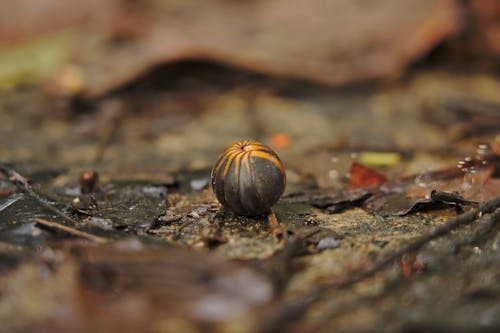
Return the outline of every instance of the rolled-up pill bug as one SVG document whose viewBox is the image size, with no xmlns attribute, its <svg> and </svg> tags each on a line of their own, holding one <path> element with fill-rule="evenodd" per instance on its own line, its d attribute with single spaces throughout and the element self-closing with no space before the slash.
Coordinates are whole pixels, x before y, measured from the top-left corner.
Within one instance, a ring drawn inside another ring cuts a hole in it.
<svg viewBox="0 0 500 333">
<path fill-rule="evenodd" d="M 239 215 L 251 217 L 261 216 L 270 212 L 272 207 L 278 200 L 286 188 L 286 174 L 283 166 L 277 154 L 269 147 L 253 140 L 238 141 L 229 147 L 218 159 L 212 171 L 211 178 L 212 188 L 219 202 L 225 207 Z"/>
</svg>

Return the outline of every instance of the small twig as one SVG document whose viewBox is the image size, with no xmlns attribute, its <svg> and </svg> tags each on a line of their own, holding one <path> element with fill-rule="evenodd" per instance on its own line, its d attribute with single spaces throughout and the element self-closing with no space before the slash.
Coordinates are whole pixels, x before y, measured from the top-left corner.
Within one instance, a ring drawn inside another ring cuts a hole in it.
<svg viewBox="0 0 500 333">
<path fill-rule="evenodd" d="M 339 282 L 326 283 L 318 287 L 307 294 L 299 298 L 291 300 L 279 309 L 269 317 L 258 330 L 259 333 L 274 332 L 277 328 L 281 328 L 291 321 L 299 320 L 305 313 L 311 305 L 325 298 L 329 291 L 343 289 L 349 287 L 374 276 L 402 257 L 405 254 L 415 252 L 433 240 L 446 235 L 453 230 L 461 226 L 469 224 L 476 220 L 485 214 L 491 213 L 500 208 L 500 196 L 481 205 L 479 208 L 450 219 L 444 224 L 439 227 L 433 228 L 422 236 L 416 239 L 400 249 L 386 256 L 372 267 L 359 275 Z"/>
<path fill-rule="evenodd" d="M 271 211 L 267 217 L 267 220 L 269 228 L 271 232 L 278 240 L 282 240 L 282 239 L 286 241 L 287 235 L 286 230 L 283 225 L 280 224 L 274 212 L 275 211 Z"/>
<path fill-rule="evenodd" d="M 366 304 L 368 302 L 373 303 L 381 300 L 385 297 L 384 293 L 378 293 L 374 295 L 368 295 L 362 296 L 352 302 L 344 304 L 335 304 L 328 310 L 324 311 L 325 315 L 321 316 L 316 327 L 324 327 L 328 323 L 335 322 L 337 315 L 351 311 L 361 304 Z M 500 209 L 496 209 L 489 217 L 482 226 L 476 229 L 472 235 L 460 240 L 452 245 L 459 248 L 465 245 L 473 245 L 477 242 L 480 242 L 492 236 L 493 229 L 497 227 L 500 222 Z M 442 253 L 433 260 L 438 260 L 440 269 L 449 269 L 450 263 L 447 262 L 450 260 L 448 253 Z M 396 278 L 392 283 L 398 283 Z M 497 235 L 494 232 L 493 235 Z"/>
<path fill-rule="evenodd" d="M 17 193 L 11 195 L 0 203 L 0 212 L 2 211 L 22 198 L 23 198 L 24 195 L 21 193 Z"/>
<path fill-rule="evenodd" d="M 27 178 L 23 176 L 15 170 L 4 163 L 0 162 L 0 172 L 6 175 L 11 182 L 20 190 L 27 195 L 36 201 L 45 208 L 49 210 L 53 213 L 57 215 L 65 220 L 74 224 L 78 224 L 78 222 L 51 205 L 49 202 L 41 197 L 34 191 Z"/>
<path fill-rule="evenodd" d="M 20 190 L 44 207 L 65 220 L 74 224 L 78 224 L 78 222 L 54 207 L 44 199 L 37 194 L 32 188 L 27 178 L 23 176 L 15 170 L 4 163 L 0 163 L 0 172 L 4 173 L 13 184 Z M 65 225 L 39 218 L 33 218 L 33 221 L 49 228 L 60 230 L 75 236 L 101 243 L 107 242 L 107 239 L 84 232 Z"/>
<path fill-rule="evenodd" d="M 182 223 L 174 232 L 173 236 L 175 240 L 179 239 L 181 235 L 181 233 L 186 227 L 190 225 L 196 221 L 195 219 L 188 219 L 188 220 Z"/>
<path fill-rule="evenodd" d="M 46 227 L 52 229 L 54 229 L 65 232 L 71 235 L 93 241 L 100 244 L 105 243 L 108 241 L 107 239 L 102 237 L 90 234 L 86 232 L 75 229 L 71 227 L 54 222 L 39 218 L 32 218 L 33 221 Z"/>
</svg>

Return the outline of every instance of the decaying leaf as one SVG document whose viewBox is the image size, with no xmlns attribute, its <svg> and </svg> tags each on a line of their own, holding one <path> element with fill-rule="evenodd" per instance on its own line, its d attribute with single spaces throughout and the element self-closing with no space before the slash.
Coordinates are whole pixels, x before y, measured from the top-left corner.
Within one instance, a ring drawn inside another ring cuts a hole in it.
<svg viewBox="0 0 500 333">
<path fill-rule="evenodd" d="M 350 174 L 349 182 L 346 189 L 351 189 L 364 188 L 378 186 L 385 183 L 387 179 L 384 175 L 377 171 L 371 168 L 365 166 L 357 162 L 352 162 L 351 166 L 349 174 Z"/>
</svg>

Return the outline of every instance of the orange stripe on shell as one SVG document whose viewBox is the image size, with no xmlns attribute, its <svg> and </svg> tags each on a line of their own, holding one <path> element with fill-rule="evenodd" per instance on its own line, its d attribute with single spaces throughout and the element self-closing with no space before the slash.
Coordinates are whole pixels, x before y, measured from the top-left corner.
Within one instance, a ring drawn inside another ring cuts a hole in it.
<svg viewBox="0 0 500 333">
<path fill-rule="evenodd" d="M 253 151 L 252 153 L 251 151 L 251 156 L 253 156 L 266 159 L 270 161 L 279 169 L 281 173 L 285 178 L 285 185 L 286 183 L 286 174 L 282 164 L 278 158 L 277 158 L 272 154 L 266 152 L 260 151 Z"/>
</svg>

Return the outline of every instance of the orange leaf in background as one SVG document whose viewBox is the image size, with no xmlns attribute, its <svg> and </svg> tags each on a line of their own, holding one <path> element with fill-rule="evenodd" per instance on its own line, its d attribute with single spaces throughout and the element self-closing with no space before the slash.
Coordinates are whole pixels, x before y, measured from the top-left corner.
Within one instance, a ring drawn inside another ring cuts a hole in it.
<svg viewBox="0 0 500 333">
<path fill-rule="evenodd" d="M 292 141 L 292 140 L 288 134 L 284 133 L 276 133 L 271 135 L 270 140 L 270 145 L 275 148 L 285 148 L 291 145 Z"/>
<path fill-rule="evenodd" d="M 350 168 L 350 180 L 347 186 L 347 189 L 354 189 L 380 185 L 386 182 L 387 178 L 379 172 L 375 170 L 365 166 L 357 162 L 353 162 Z"/>
</svg>

